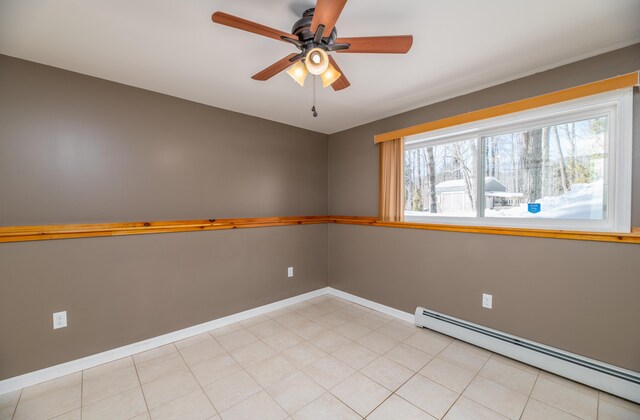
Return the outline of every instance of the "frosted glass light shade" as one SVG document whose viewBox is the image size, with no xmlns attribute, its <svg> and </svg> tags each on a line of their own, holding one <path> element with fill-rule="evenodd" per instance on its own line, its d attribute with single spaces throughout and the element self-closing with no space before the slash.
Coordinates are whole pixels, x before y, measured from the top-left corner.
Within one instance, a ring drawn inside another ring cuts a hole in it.
<svg viewBox="0 0 640 420">
<path fill-rule="evenodd" d="M 307 54 L 305 58 L 305 65 L 310 74 L 319 75 L 325 72 L 329 66 L 329 62 L 327 53 L 323 50 L 319 48 L 312 48 Z"/>
<path fill-rule="evenodd" d="M 287 73 L 299 84 L 303 87 L 306 78 L 308 74 L 308 70 L 302 61 L 299 61 L 296 63 L 287 70 Z"/>
<path fill-rule="evenodd" d="M 326 87 L 332 84 L 339 78 L 340 78 L 342 74 L 335 69 L 330 63 L 326 71 L 320 75 L 321 79 L 322 79 L 323 87 Z"/>
</svg>

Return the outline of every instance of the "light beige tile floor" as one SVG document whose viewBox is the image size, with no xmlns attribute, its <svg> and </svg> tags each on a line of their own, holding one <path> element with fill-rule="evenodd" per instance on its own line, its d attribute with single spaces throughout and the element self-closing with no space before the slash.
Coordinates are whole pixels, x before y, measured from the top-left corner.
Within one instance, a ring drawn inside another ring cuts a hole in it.
<svg viewBox="0 0 640 420">
<path fill-rule="evenodd" d="M 577 419 L 640 419 L 640 406 L 434 332 L 422 329 L 374 311 L 331 296 L 322 296 L 311 300 L 71 375 L 0 396 L 0 420 L 19 419 L 223 419 L 320 419 L 324 420 L 355 419 L 395 420 L 416 419 L 517 419 L 530 420 Z"/>
</svg>

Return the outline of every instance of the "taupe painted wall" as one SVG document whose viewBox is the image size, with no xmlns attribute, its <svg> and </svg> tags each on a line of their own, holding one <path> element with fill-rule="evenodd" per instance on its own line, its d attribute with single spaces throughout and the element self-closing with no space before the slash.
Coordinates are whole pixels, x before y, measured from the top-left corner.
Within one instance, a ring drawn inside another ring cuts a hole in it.
<svg viewBox="0 0 640 420">
<path fill-rule="evenodd" d="M 327 136 L 280 124 L 0 55 L 0 225 L 22 225 L 300 215 L 323 215 L 327 213 Z M 314 225 L 254 229 L 0 244 L 0 380 L 131 343 L 323 287 L 327 284 L 327 225 Z M 70 327 L 53 332 L 51 313 L 67 309 Z M 295 278 L 286 278 L 287 266 L 295 266 Z"/>
<path fill-rule="evenodd" d="M 418 305 L 640 372 L 640 303 L 640 246 L 543 239 L 336 225 L 329 226 L 329 286 L 409 312 Z M 580 84 L 640 69 L 640 43 L 636 45 L 412 111 L 332 135 L 329 139 L 329 210 L 331 214 L 377 216 L 378 200 L 378 148 L 372 143 L 375 134 Z M 636 89 L 634 97 L 634 174 L 632 224 L 640 226 L 640 95 Z M 481 309 L 481 295 L 484 291 L 494 295 L 494 310 Z"/>
<path fill-rule="evenodd" d="M 87 76 L 0 55 L 0 225 L 46 224 L 119 221 L 196 219 L 304 215 L 324 215 L 327 211 L 327 136 L 293 127 Z"/>
</svg>

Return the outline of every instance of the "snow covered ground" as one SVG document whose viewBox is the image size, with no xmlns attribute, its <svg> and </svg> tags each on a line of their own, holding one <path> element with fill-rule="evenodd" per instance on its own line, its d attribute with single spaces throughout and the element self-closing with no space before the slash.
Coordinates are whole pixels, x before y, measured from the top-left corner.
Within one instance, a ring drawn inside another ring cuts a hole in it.
<svg viewBox="0 0 640 420">
<path fill-rule="evenodd" d="M 595 181 L 597 182 L 586 184 L 576 184 L 572 185 L 571 190 L 564 194 L 551 197 L 544 197 L 534 202 L 540 204 L 540 213 L 529 213 L 527 204 L 523 204 L 519 206 L 500 210 L 485 209 L 485 217 L 548 218 L 586 220 L 602 220 L 604 216 L 603 191 L 604 190 L 602 181 Z"/>
<path fill-rule="evenodd" d="M 556 196 L 544 197 L 536 201 L 540 206 L 540 213 L 529 213 L 527 203 L 515 207 L 499 209 L 485 209 L 485 217 L 520 218 L 548 218 L 578 220 L 604 220 L 604 188 L 602 180 L 588 184 L 574 184 L 567 193 Z M 443 217 L 476 217 L 475 212 L 440 213 L 434 214 L 427 212 L 405 211 L 405 216 L 409 217 L 418 216 Z"/>
</svg>

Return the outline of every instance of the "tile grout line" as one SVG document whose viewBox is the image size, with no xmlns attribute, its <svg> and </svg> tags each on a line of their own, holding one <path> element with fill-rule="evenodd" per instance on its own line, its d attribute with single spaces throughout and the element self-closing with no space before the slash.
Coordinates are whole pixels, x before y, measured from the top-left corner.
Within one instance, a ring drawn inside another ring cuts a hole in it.
<svg viewBox="0 0 640 420">
<path fill-rule="evenodd" d="M 130 356 L 134 367 L 140 388 L 141 394 L 142 392 L 144 402 L 147 409 L 147 412 L 150 417 L 150 410 L 144 390 L 142 386 L 143 385 L 139 376 L 138 367 L 133 356 Z M 150 359 L 148 360 L 152 360 L 154 359 Z"/>
<path fill-rule="evenodd" d="M 11 416 L 11 419 L 13 420 L 15 417 L 19 403 L 20 403 L 24 389 L 25 388 L 22 388 L 19 395 L 18 400 L 17 400 Z"/>
<path fill-rule="evenodd" d="M 174 345 L 178 353 L 196 382 L 198 386 L 203 393 L 214 409 L 215 413 L 221 418 L 221 414 L 210 399 L 204 388 L 192 370 L 190 365 L 185 361 L 184 357 L 180 351 L 180 349 L 176 347 L 174 341 Z M 211 333 L 210 331 L 205 332 L 227 353 L 229 353 L 226 350 Z M 160 407 L 173 401 L 177 400 L 177 398 L 167 402 L 159 406 Z M 240 327 L 244 328 L 239 322 Z M 198 345 L 199 343 L 193 344 Z M 206 360 L 213 359 L 211 358 Z"/>
<path fill-rule="evenodd" d="M 463 394 L 478 376 L 479 376 L 482 369 L 491 358 L 491 356 L 489 356 L 478 370 L 471 380 L 459 394 L 455 401 L 451 405 L 446 411 L 442 417 L 443 419 L 448 414 L 455 404 L 459 401 Z M 451 343 L 439 352 L 435 357 L 437 358 L 437 356 L 444 352 L 447 348 L 459 340 L 454 339 Z M 481 406 L 487 409 L 500 415 L 503 414 L 498 413 L 490 408 L 478 403 Z M 454 365 L 458 365 L 455 362 Z M 477 403 L 476 401 L 472 400 L 473 401 Z M 446 361 L 446 359 L 442 359 Z"/>
<path fill-rule="evenodd" d="M 519 418 L 522 419 L 523 416 L 527 406 L 528 406 L 529 402 L 533 399 L 531 396 L 540 376 L 540 370 L 538 370 L 533 386 L 532 386 L 530 391 L 529 391 L 526 403 L 522 413 L 521 414 Z"/>
</svg>

